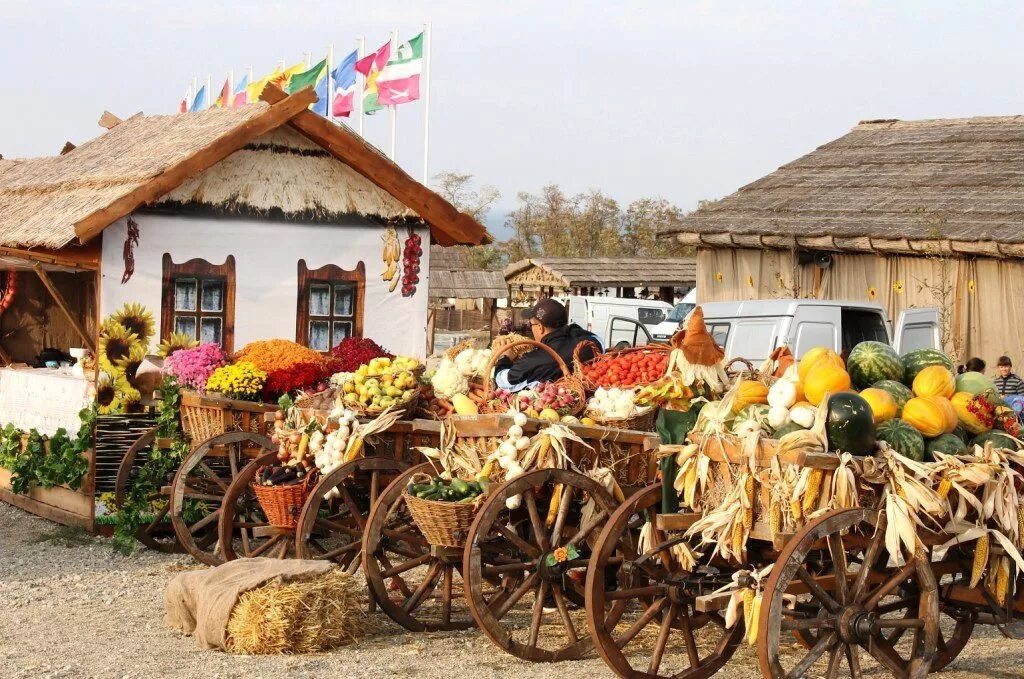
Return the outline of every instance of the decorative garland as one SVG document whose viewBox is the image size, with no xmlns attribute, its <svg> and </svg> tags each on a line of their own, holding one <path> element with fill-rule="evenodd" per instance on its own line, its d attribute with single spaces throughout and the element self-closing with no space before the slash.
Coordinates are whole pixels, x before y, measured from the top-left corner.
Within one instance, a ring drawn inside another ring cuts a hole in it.
<svg viewBox="0 0 1024 679">
<path fill-rule="evenodd" d="M 17 271 L 13 270 L 4 271 L 4 280 L 3 293 L 0 297 L 0 316 L 12 305 L 17 289 Z"/>
<path fill-rule="evenodd" d="M 410 225 L 409 232 L 404 245 L 403 260 L 402 297 L 414 297 L 419 281 L 420 257 L 422 255 L 421 238 Z"/>
</svg>

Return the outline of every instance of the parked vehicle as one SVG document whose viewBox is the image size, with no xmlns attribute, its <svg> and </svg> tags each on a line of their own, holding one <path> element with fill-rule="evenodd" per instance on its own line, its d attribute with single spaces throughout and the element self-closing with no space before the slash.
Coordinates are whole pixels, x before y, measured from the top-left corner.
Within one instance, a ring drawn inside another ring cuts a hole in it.
<svg viewBox="0 0 1024 679">
<path fill-rule="evenodd" d="M 695 288 L 686 294 L 680 302 L 675 305 L 673 309 L 666 318 L 666 323 L 676 324 L 673 332 L 682 326 L 683 322 L 696 305 L 696 290 Z M 659 340 L 666 339 L 670 339 L 670 335 L 664 338 L 659 337 Z"/>
<path fill-rule="evenodd" d="M 796 299 L 706 303 L 702 305 L 706 326 L 719 345 L 724 346 L 728 358 L 740 357 L 755 361 L 764 360 L 777 346 L 788 345 L 798 359 L 812 347 L 827 346 L 844 355 L 859 342 L 869 340 L 890 344 L 900 353 L 927 348 L 940 348 L 939 319 L 938 310 L 933 308 L 907 309 L 898 318 L 895 328 L 881 305 L 864 302 Z"/>
<path fill-rule="evenodd" d="M 673 322 L 668 320 L 668 316 L 674 309 L 672 305 L 662 301 L 590 296 L 569 296 L 568 301 L 569 320 L 594 333 L 606 348 L 623 348 L 618 345 L 628 340 L 624 337 L 618 337 L 625 331 L 625 325 L 619 328 L 622 319 L 630 319 L 643 325 L 655 341 L 667 342 L 678 326 L 678 321 Z M 634 328 L 628 328 L 628 335 L 632 338 Z M 619 325 L 613 323 L 613 318 L 618 320 Z"/>
</svg>

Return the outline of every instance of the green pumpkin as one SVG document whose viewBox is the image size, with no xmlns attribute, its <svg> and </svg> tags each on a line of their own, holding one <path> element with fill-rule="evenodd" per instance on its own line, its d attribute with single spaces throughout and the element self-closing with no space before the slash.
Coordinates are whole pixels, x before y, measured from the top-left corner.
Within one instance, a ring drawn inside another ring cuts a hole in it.
<svg viewBox="0 0 1024 679">
<path fill-rule="evenodd" d="M 865 456 L 873 454 L 875 447 L 875 431 L 873 413 L 867 401 L 857 393 L 841 392 L 829 397 L 826 425 L 826 435 L 830 450 L 846 452 L 859 456 Z"/>
<path fill-rule="evenodd" d="M 876 430 L 878 440 L 886 442 L 898 453 L 908 458 L 919 462 L 924 460 L 926 448 L 924 438 L 918 430 L 904 420 L 896 418 L 879 424 Z"/>
<path fill-rule="evenodd" d="M 940 365 L 947 368 L 951 373 L 955 373 L 953 362 L 946 354 L 940 351 L 931 349 L 923 349 L 906 353 L 900 358 L 904 368 L 904 384 L 911 385 L 919 372 L 930 365 Z"/>
<path fill-rule="evenodd" d="M 957 455 L 966 452 L 966 445 L 964 441 L 955 434 L 943 434 L 937 437 L 930 439 L 926 442 L 925 457 L 925 461 L 935 461 L 934 453 L 937 452 L 948 455 Z"/>
<path fill-rule="evenodd" d="M 768 422 L 769 406 L 762 404 L 752 404 L 744 408 L 738 412 L 732 422 L 731 426 L 732 432 L 738 432 L 750 425 L 755 424 L 763 430 L 769 430 Z"/>
<path fill-rule="evenodd" d="M 885 380 L 902 381 L 904 374 L 904 369 L 899 356 L 893 348 L 887 344 L 875 341 L 864 341 L 853 347 L 847 360 L 847 368 L 853 383 L 859 391 L 880 381 Z"/>
</svg>

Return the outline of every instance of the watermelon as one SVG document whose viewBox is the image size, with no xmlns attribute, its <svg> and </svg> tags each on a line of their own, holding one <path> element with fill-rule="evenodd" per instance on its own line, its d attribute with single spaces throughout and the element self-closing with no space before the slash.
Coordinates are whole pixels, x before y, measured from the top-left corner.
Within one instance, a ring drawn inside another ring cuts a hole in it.
<svg viewBox="0 0 1024 679">
<path fill-rule="evenodd" d="M 894 419 L 879 424 L 876 430 L 876 436 L 880 441 L 884 441 L 898 453 L 913 460 L 923 461 L 925 456 L 925 442 L 923 436 L 910 424 L 900 419 Z"/>
<path fill-rule="evenodd" d="M 970 433 L 966 430 L 962 424 L 958 424 L 952 433 L 952 434 L 956 436 L 966 445 L 969 441 L 971 437 Z"/>
<path fill-rule="evenodd" d="M 892 380 L 898 382 L 902 381 L 904 376 L 904 369 L 899 356 L 893 348 L 887 344 L 875 341 L 864 341 L 853 347 L 847 360 L 847 367 L 853 383 L 858 389 L 864 389 L 881 380 Z"/>
<path fill-rule="evenodd" d="M 978 446 L 984 447 L 986 442 L 991 441 L 996 448 L 1004 448 L 1016 451 L 1020 448 L 1020 444 L 1015 440 L 1004 432 L 996 430 L 992 430 L 976 437 L 969 442 L 969 447 Z"/>
<path fill-rule="evenodd" d="M 752 404 L 739 411 L 735 416 L 731 426 L 733 433 L 741 433 L 752 428 L 756 427 L 766 431 L 769 429 L 768 422 L 769 406 L 762 404 Z"/>
<path fill-rule="evenodd" d="M 966 445 L 964 441 L 954 434 L 943 434 L 935 438 L 929 439 L 926 443 L 926 448 L 925 459 L 928 461 L 934 461 L 934 452 L 950 455 L 957 455 L 966 452 Z"/>
<path fill-rule="evenodd" d="M 904 368 L 904 375 L 903 380 L 904 384 L 911 385 L 919 372 L 926 367 L 933 365 L 941 365 L 947 368 L 951 372 L 955 372 L 952 360 L 944 353 L 940 351 L 931 349 L 921 349 L 904 354 L 901 358 L 901 362 Z"/>
<path fill-rule="evenodd" d="M 797 431 L 804 431 L 805 428 L 792 421 L 775 430 L 774 434 L 772 436 L 773 439 L 780 439 L 787 434 Z"/>
<path fill-rule="evenodd" d="M 995 386 L 993 382 L 982 374 L 982 373 L 971 371 L 960 374 L 956 378 L 956 392 L 967 392 L 976 395 L 988 391 L 995 391 Z"/>
<path fill-rule="evenodd" d="M 872 387 L 884 390 L 890 394 L 896 402 L 897 406 L 897 417 L 901 412 L 903 407 L 909 399 L 913 398 L 913 393 L 910 388 L 898 381 L 892 380 L 881 380 L 873 384 Z"/>
<path fill-rule="evenodd" d="M 826 435 L 830 450 L 848 452 L 854 455 L 863 456 L 871 455 L 875 448 L 875 431 L 873 413 L 867 401 L 857 393 L 841 392 L 829 396 L 826 426 Z"/>
</svg>

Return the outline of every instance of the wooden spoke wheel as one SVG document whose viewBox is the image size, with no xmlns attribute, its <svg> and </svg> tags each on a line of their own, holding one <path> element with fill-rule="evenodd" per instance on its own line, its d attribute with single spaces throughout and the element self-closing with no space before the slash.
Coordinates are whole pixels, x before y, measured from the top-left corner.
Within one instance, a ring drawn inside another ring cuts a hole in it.
<svg viewBox="0 0 1024 679">
<path fill-rule="evenodd" d="M 210 565 L 218 565 L 226 560 L 218 539 L 218 525 L 222 511 L 221 506 L 231 484 L 253 456 L 276 448 L 267 437 L 249 432 L 228 432 L 209 438 L 186 456 L 174 477 L 170 494 L 170 512 L 175 534 L 186 551 L 201 562 Z"/>
<path fill-rule="evenodd" d="M 403 493 L 413 475 L 419 472 L 433 474 L 433 467 L 429 464 L 421 464 L 407 470 L 396 478 L 380 495 L 369 514 L 363 539 L 362 565 L 372 597 L 384 612 L 396 622 L 411 631 L 466 630 L 474 624 L 462 593 L 462 548 L 431 546 L 412 519 L 405 502 Z"/>
<path fill-rule="evenodd" d="M 646 521 L 654 524 L 662 496 L 661 483 L 648 487 L 629 498 L 612 514 L 599 538 L 589 565 L 586 587 L 586 603 L 588 626 L 599 654 L 619 677 L 660 677 L 678 679 L 703 679 L 717 673 L 732 656 L 743 635 L 742 623 L 726 630 L 723 616 L 717 612 L 700 612 L 695 609 L 695 597 L 712 592 L 728 580 L 728 576 L 700 576 L 682 571 L 669 552 L 678 539 L 659 536 L 646 553 L 638 553 L 637 538 Z"/>
<path fill-rule="evenodd" d="M 760 667 L 765 676 L 775 678 L 812 676 L 861 678 L 863 650 L 897 679 L 921 679 L 926 676 L 937 651 L 939 600 L 935 576 L 924 547 L 904 565 L 889 567 L 885 544 L 886 518 L 884 512 L 860 508 L 832 511 L 811 522 L 794 535 L 780 553 L 763 592 L 757 643 Z M 813 642 L 813 646 L 790 653 L 788 632 L 800 631 L 804 642 Z"/>
<path fill-rule="evenodd" d="M 136 532 L 136 539 L 146 547 L 164 553 L 173 553 L 182 551 L 182 547 L 175 534 L 172 522 L 169 517 L 170 506 L 167 496 L 159 488 L 149 497 L 154 509 L 152 519 L 140 526 Z M 151 453 L 156 442 L 156 428 L 151 428 L 138 438 L 126 452 L 119 466 L 115 486 L 115 502 L 118 507 L 122 506 L 135 479 L 135 475 L 142 464 L 141 458 L 143 453 Z"/>
<path fill-rule="evenodd" d="M 969 641 L 978 618 L 977 610 L 948 599 L 940 595 L 937 652 L 930 669 L 932 673 L 941 671 L 954 661 Z M 945 570 L 937 579 L 940 593 L 954 586 L 969 584 L 972 564 L 970 560 L 962 559 L 950 562 L 941 562 L 933 565 L 934 570 Z"/>
<path fill-rule="evenodd" d="M 362 559 L 362 541 L 370 510 L 380 495 L 409 465 L 388 457 L 362 457 L 345 464 L 321 478 L 313 490 L 298 520 L 296 542 L 299 559 L 330 559 L 353 574 L 360 566 Z"/>
<path fill-rule="evenodd" d="M 616 502 L 602 485 L 581 473 L 560 469 L 546 469 L 530 472 L 505 483 L 490 493 L 469 530 L 464 567 L 470 609 L 478 625 L 494 643 L 512 655 L 526 660 L 551 662 L 578 659 L 593 647 L 582 608 L 585 598 L 585 575 L 592 544 L 616 507 Z M 520 507 L 510 512 L 505 503 L 515 496 L 521 496 Z M 519 583 L 514 589 L 492 586 L 497 582 L 511 579 Z"/>
</svg>

